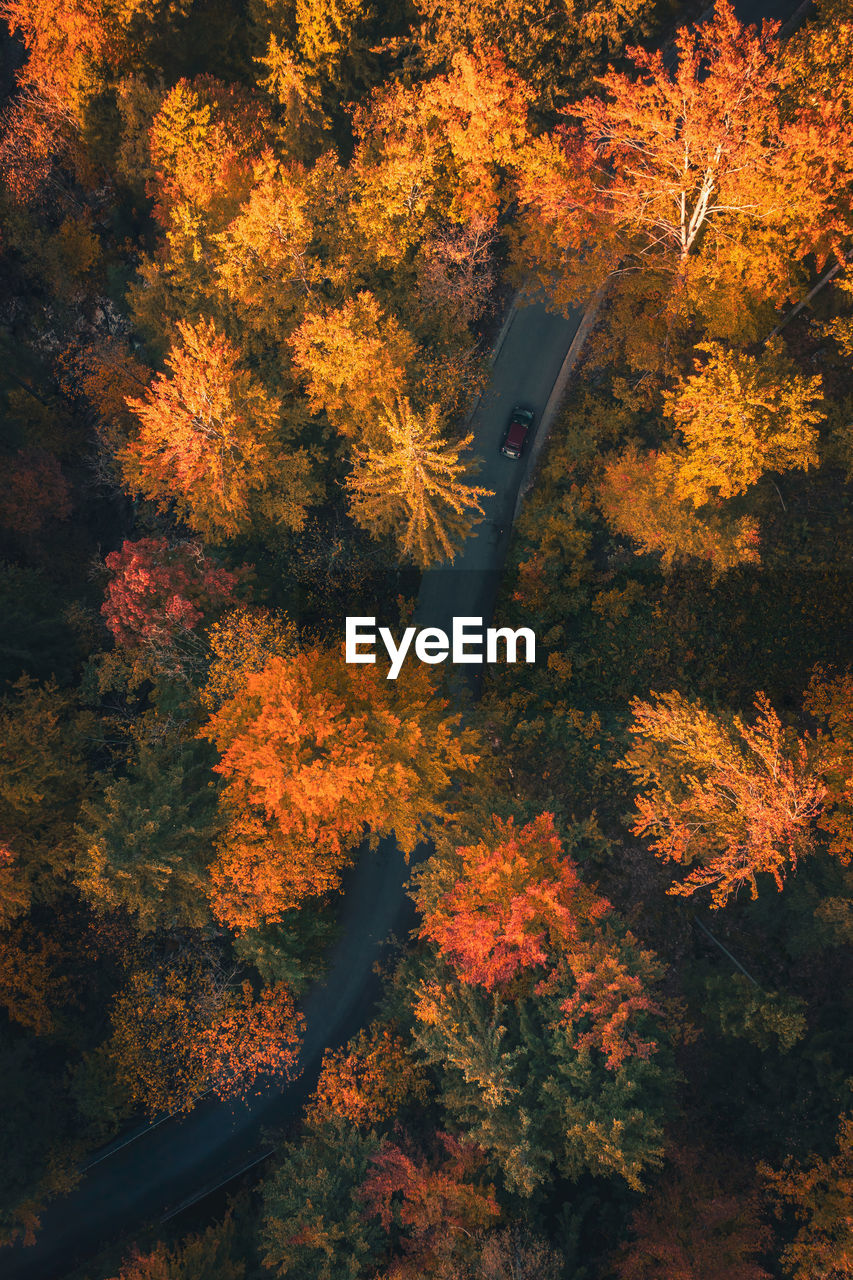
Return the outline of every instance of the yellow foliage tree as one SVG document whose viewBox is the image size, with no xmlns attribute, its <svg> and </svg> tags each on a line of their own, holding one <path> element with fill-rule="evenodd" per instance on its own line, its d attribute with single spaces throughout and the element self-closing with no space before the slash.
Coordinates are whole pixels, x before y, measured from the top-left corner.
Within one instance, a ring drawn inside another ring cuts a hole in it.
<svg viewBox="0 0 853 1280">
<path fill-rule="evenodd" d="M 377 412 L 381 405 L 405 395 L 411 383 L 418 354 L 417 343 L 394 317 L 385 313 L 375 297 L 367 291 L 362 291 L 339 308 L 328 310 L 321 314 L 309 314 L 290 339 L 296 365 L 307 383 L 309 403 L 314 413 L 324 410 L 334 426 L 344 435 L 371 440 L 377 435 Z"/>
<path fill-rule="evenodd" d="M 769 345 L 759 357 L 729 350 L 717 343 L 704 343 L 696 348 L 708 357 L 695 363 L 694 370 L 675 390 L 664 395 L 665 411 L 682 433 L 687 451 L 678 473 L 680 496 L 701 507 L 713 496 L 725 499 L 742 493 L 769 471 L 805 470 L 817 464 L 817 429 L 824 420 L 821 378 L 800 376 L 782 353 L 781 345 Z"/>
<path fill-rule="evenodd" d="M 460 455 L 471 445 L 472 435 L 454 444 L 442 437 L 437 406 L 430 406 L 422 416 L 414 412 L 406 398 L 398 399 L 393 410 L 385 409 L 380 420 L 387 439 L 377 446 L 354 451 L 354 468 L 348 482 L 355 519 L 377 535 L 393 534 L 403 555 L 424 566 L 446 559 L 453 560 L 459 545 L 483 511 L 481 499 L 493 496 L 493 491 L 472 485 L 465 478 L 466 466 Z"/>
<path fill-rule="evenodd" d="M 710 500 L 700 511 L 682 495 L 681 474 L 686 455 L 677 451 L 644 452 L 631 445 L 622 454 L 606 463 L 596 492 L 603 513 L 614 531 L 633 540 L 645 554 L 659 554 L 664 570 L 691 560 L 707 561 L 715 577 L 738 565 L 758 561 L 758 528 L 749 517 L 730 518 L 720 505 Z"/>
<path fill-rule="evenodd" d="M 331 129 L 330 122 L 323 108 L 321 86 L 301 64 L 284 39 L 273 32 L 269 35 L 266 53 L 255 60 L 267 71 L 258 84 L 282 108 L 284 142 L 289 157 L 299 161 L 306 161 L 314 157 L 328 140 Z"/>
<path fill-rule="evenodd" d="M 497 209 L 502 180 L 516 162 L 517 154 L 527 136 L 528 92 L 517 77 L 508 71 L 498 52 L 478 48 L 473 54 L 459 52 L 449 73 L 423 82 L 410 89 L 397 84 L 383 91 L 354 114 L 360 141 L 352 164 L 359 199 L 353 210 L 363 240 L 362 251 L 378 262 L 399 261 L 409 247 L 449 219 L 465 223 L 476 214 L 490 215 Z"/>
<path fill-rule="evenodd" d="M 277 345 L 283 343 L 307 306 L 316 298 L 322 288 L 336 283 L 343 269 L 335 264 L 339 251 L 345 258 L 346 234 L 335 248 L 335 261 L 323 261 L 318 250 L 316 226 L 330 220 L 342 181 L 338 164 L 331 155 L 320 158 L 310 171 L 279 164 L 266 152 L 255 165 L 254 185 L 236 216 L 215 239 L 218 258 L 215 283 L 248 339 L 254 333 Z"/>
</svg>

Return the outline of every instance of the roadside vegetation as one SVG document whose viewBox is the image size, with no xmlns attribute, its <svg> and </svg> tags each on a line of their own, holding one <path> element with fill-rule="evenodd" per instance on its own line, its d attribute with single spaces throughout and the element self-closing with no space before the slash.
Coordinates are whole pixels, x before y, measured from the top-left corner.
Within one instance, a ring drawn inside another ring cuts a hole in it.
<svg viewBox="0 0 853 1280">
<path fill-rule="evenodd" d="M 726 0 L 697 28 L 662 3 L 416 0 L 144 0 L 2 0 L 5 75 L 0 129 L 0 412 L 4 474 L 0 497 L 0 1246 L 36 1239 L 45 1205 L 73 1187 L 88 1156 L 127 1127 L 294 1077 L 304 1028 L 299 999 L 323 972 L 348 871 L 392 834 L 406 854 L 431 841 L 409 882 L 418 923 L 387 957 L 376 1016 L 346 1045 L 327 1049 L 311 1100 L 254 1182 L 196 1226 L 144 1232 L 87 1274 L 109 1280 L 835 1280 L 853 1275 L 850 1022 L 853 860 L 853 365 L 853 11 L 848 0 L 823 0 L 793 35 L 743 26 Z M 406 625 L 424 569 L 455 554 L 483 511 L 465 410 L 487 379 L 487 354 L 510 291 L 545 287 L 556 310 L 604 300 L 513 534 L 499 621 L 536 630 L 537 664 L 495 667 L 466 715 L 432 668 L 410 662 L 397 678 L 343 661 L 344 617 L 356 613 Z"/>
</svg>

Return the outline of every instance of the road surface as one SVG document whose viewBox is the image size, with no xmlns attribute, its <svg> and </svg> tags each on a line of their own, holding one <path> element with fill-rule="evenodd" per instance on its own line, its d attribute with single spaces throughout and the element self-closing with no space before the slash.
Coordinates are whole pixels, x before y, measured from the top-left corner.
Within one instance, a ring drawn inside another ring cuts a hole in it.
<svg viewBox="0 0 853 1280">
<path fill-rule="evenodd" d="M 36 1245 L 0 1251 L 0 1272 L 5 1280 L 57 1280 L 119 1236 L 124 1237 L 204 1195 L 247 1166 L 264 1148 L 263 1129 L 286 1124 L 314 1087 L 323 1050 L 345 1042 L 366 1021 L 380 989 L 373 967 L 390 935 L 404 936 L 413 919 L 413 907 L 403 888 L 410 870 L 395 843 L 386 839 L 375 854 L 366 853 L 346 879 L 340 937 L 329 958 L 328 980 L 310 990 L 303 1005 L 307 1026 L 299 1079 L 287 1088 L 272 1088 L 240 1106 L 205 1097 L 187 1117 L 162 1122 L 92 1165 L 75 1190 L 46 1208 Z M 453 615 L 490 617 L 508 540 L 512 513 L 528 455 L 518 463 L 499 455 L 500 439 L 513 404 L 525 403 L 541 414 L 580 319 L 579 314 L 569 319 L 550 313 L 540 304 L 516 309 L 494 362 L 491 380 L 471 419 L 475 450 L 482 463 L 476 480 L 496 493 L 484 503 L 485 518 L 465 544 L 453 566 L 441 566 L 424 574 L 417 607 L 418 624 L 449 628 Z"/>
</svg>

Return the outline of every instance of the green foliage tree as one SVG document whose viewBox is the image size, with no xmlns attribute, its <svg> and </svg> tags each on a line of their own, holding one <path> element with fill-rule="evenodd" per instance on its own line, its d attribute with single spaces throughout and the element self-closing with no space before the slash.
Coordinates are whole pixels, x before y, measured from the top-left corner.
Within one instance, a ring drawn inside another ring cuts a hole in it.
<svg viewBox="0 0 853 1280">
<path fill-rule="evenodd" d="M 87 741 L 96 727 L 93 713 L 79 710 L 74 694 L 62 689 L 53 680 L 38 686 L 23 676 L 0 704 L 0 834 L 6 851 L 12 854 L 22 882 L 35 899 L 49 899 L 68 881 L 76 850 L 74 826 L 80 804 L 88 789 Z"/>
<path fill-rule="evenodd" d="M 764 1051 L 775 1048 L 787 1053 L 803 1038 L 807 1025 L 803 999 L 786 992 L 768 992 L 759 988 L 742 974 L 734 973 L 706 980 L 707 999 L 704 1010 L 725 1037 L 746 1039 Z"/>
<path fill-rule="evenodd" d="M 314 1130 L 308 1131 L 299 1142 L 289 1144 L 272 1176 L 265 1181 L 261 1248 L 264 1264 L 274 1276 L 303 1280 L 358 1280 L 380 1257 L 387 1240 L 378 1222 L 366 1216 L 358 1193 L 367 1175 L 370 1157 L 378 1150 L 379 1140 L 373 1131 L 364 1132 L 336 1116 Z"/>
<path fill-rule="evenodd" d="M 460 49 L 474 50 L 478 45 L 499 48 L 509 67 L 533 88 L 539 109 L 550 113 L 592 86 L 592 78 L 617 57 L 627 41 L 648 35 L 660 19 L 657 5 L 634 0 L 616 7 L 597 2 L 573 10 L 561 9 L 544 0 L 471 0 L 417 0 L 417 8 L 424 21 L 418 36 L 427 62 L 447 67 Z"/>
<path fill-rule="evenodd" d="M 558 1173 L 574 1181 L 586 1173 L 619 1179 L 636 1189 L 643 1185 L 643 1177 L 661 1162 L 662 1126 L 670 1097 L 672 1074 L 660 1061 L 631 1057 L 611 1072 L 595 1053 L 577 1052 L 558 1008 L 571 991 L 565 988 L 549 998 L 516 998 L 489 993 L 461 982 L 443 965 L 428 969 L 413 989 L 414 1041 L 440 1079 L 441 1101 L 451 1125 L 486 1149 L 497 1163 L 506 1186 L 524 1197 L 532 1196 Z"/>
<path fill-rule="evenodd" d="M 219 828 L 217 793 L 210 752 L 192 741 L 177 746 L 142 744 L 126 775 L 112 781 L 102 774 L 95 794 L 83 804 L 78 831 L 81 849 L 76 861 L 75 883 L 96 909 L 111 910 L 121 906 L 134 913 L 141 930 L 205 925 L 210 920 L 208 868 L 214 857 L 214 844 Z"/>
</svg>

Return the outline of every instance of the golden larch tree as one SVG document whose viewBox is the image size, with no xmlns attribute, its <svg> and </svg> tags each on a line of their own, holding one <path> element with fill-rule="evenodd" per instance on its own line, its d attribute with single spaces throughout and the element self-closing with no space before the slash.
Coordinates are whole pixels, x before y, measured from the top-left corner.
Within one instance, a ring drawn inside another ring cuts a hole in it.
<svg viewBox="0 0 853 1280">
<path fill-rule="evenodd" d="M 466 465 L 461 455 L 472 444 L 472 434 L 455 444 L 442 437 L 437 406 L 430 406 L 423 415 L 414 412 L 407 398 L 399 398 L 392 410 L 385 408 L 380 420 L 387 438 L 380 446 L 354 451 L 354 468 L 348 482 L 355 519 L 374 534 L 393 534 L 403 555 L 424 566 L 446 559 L 453 560 L 459 545 L 483 511 L 482 499 L 493 496 L 493 491 L 473 485 L 465 479 Z"/>
</svg>

